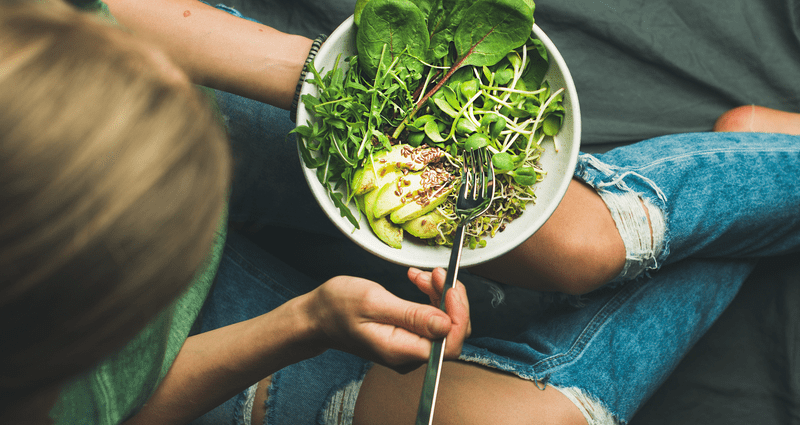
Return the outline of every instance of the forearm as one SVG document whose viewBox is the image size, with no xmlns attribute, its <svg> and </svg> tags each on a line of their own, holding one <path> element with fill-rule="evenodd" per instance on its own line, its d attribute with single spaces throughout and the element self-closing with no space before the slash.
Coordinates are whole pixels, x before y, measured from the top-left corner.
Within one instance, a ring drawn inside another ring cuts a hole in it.
<svg viewBox="0 0 800 425">
<path fill-rule="evenodd" d="M 261 379 L 288 365 L 321 353 L 321 349 L 313 347 L 309 342 L 312 338 L 313 331 L 303 313 L 305 296 L 292 300 L 271 312 L 253 319 L 194 336 L 187 340 L 165 378 L 140 412 L 125 425 L 155 424 L 185 424 L 209 411 Z"/>
<path fill-rule="evenodd" d="M 195 0 L 173 0 L 169 1 L 153 0 L 106 0 L 111 12 L 122 25 L 156 43 L 183 69 L 195 83 L 241 95 L 286 109 L 290 107 L 298 80 L 312 43 L 309 38 L 284 33 L 270 27 L 239 18 Z"/>
<path fill-rule="evenodd" d="M 224 402 L 236 394 L 285 366 L 317 355 L 330 348 L 345 351 L 391 367 L 402 368 L 423 363 L 431 349 L 431 340 L 448 336 L 447 358 L 456 358 L 469 331 L 469 307 L 462 284 L 447 294 L 447 313 L 434 306 L 414 303 L 394 296 L 377 283 L 355 277 L 339 276 L 328 281 L 309 293 L 290 300 L 269 313 L 250 320 L 192 337 L 187 340 L 165 378 L 139 413 L 125 425 L 153 424 L 162 425 L 187 423 Z M 444 270 L 439 269 L 433 273 L 409 270 L 409 279 L 428 295 L 439 294 L 446 278 Z"/>
</svg>

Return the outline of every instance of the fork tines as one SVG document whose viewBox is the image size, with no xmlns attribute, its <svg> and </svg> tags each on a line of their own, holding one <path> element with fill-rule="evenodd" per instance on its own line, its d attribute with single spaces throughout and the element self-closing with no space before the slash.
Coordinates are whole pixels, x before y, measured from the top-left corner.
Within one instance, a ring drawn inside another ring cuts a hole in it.
<svg viewBox="0 0 800 425">
<path fill-rule="evenodd" d="M 464 183 L 465 187 L 461 192 L 465 194 L 469 193 L 469 197 L 473 200 L 487 197 L 487 192 L 493 183 L 494 179 L 494 171 L 489 158 L 490 158 L 487 148 L 479 148 L 470 150 L 465 153 L 464 164 L 465 171 L 464 176 Z M 487 179 L 489 180 L 487 185 Z"/>
</svg>

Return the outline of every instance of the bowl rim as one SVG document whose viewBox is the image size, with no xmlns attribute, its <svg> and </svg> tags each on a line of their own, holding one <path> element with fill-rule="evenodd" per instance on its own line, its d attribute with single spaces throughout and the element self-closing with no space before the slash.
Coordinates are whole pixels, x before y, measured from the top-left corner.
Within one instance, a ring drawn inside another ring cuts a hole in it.
<svg viewBox="0 0 800 425">
<path fill-rule="evenodd" d="M 531 31 L 546 47 L 551 65 L 555 62 L 562 76 L 571 112 L 572 131 L 570 156 L 564 165 L 565 169 L 560 178 L 543 210 L 538 211 L 535 219 L 525 229 L 503 242 L 503 247 L 490 250 L 491 255 L 482 255 L 487 253 L 487 247 L 473 250 L 465 249 L 463 253 L 460 266 L 465 268 L 486 262 L 507 253 L 521 244 L 536 232 L 553 213 L 562 199 L 571 181 L 576 165 L 580 146 L 581 132 L 580 106 L 573 79 L 563 58 L 551 39 L 534 23 Z M 366 220 L 360 219 L 361 230 L 357 229 L 346 219 L 342 216 L 331 200 L 328 193 L 316 177 L 316 170 L 307 168 L 298 149 L 298 156 L 305 179 L 319 206 L 336 227 L 357 245 L 380 258 L 399 265 L 428 269 L 448 266 L 451 248 L 443 247 L 419 246 L 427 252 L 423 255 L 409 254 L 406 246 L 409 242 L 405 239 L 402 249 L 391 248 L 383 242 L 373 233 Z M 317 58 L 327 58 L 355 24 L 352 14 L 333 31 L 317 53 Z M 311 117 L 300 99 L 296 112 L 296 122 L 305 124 Z M 315 91 L 310 83 L 304 81 L 301 87 L 301 95 Z M 364 217 L 354 205 L 350 205 L 351 211 L 358 217 Z M 559 176 L 549 176 L 545 178 L 559 178 Z M 323 68 L 318 70 L 324 75 Z M 490 237 L 488 244 L 493 243 Z M 524 213 L 532 213 L 528 210 Z"/>
</svg>

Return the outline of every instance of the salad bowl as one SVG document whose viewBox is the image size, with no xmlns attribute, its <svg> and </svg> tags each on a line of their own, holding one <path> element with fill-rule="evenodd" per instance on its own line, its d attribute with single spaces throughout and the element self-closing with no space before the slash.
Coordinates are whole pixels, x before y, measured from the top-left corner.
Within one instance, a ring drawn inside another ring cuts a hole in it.
<svg viewBox="0 0 800 425">
<path fill-rule="evenodd" d="M 542 41 L 547 50 L 550 63 L 545 79 L 553 90 L 564 88 L 563 104 L 565 111 L 562 127 L 552 141 L 543 142 L 545 151 L 540 158 L 540 165 L 545 173 L 544 179 L 535 185 L 536 201 L 528 203 L 523 214 L 506 226 L 505 230 L 487 238 L 485 247 L 472 249 L 465 247 L 461 261 L 461 267 L 469 267 L 497 258 L 521 244 L 537 231 L 550 217 L 563 197 L 572 178 L 579 152 L 581 125 L 578 98 L 572 78 L 565 62 L 553 43 L 535 23 L 532 30 L 535 37 Z M 300 163 L 311 191 L 322 209 L 337 228 L 360 247 L 381 258 L 397 264 L 425 269 L 448 266 L 451 248 L 446 246 L 432 246 L 422 241 L 406 238 L 399 249 L 390 247 L 376 236 L 353 201 L 349 207 L 356 217 L 361 217 L 360 228 L 356 228 L 347 218 L 343 217 L 324 186 L 318 180 L 315 170 L 306 167 L 300 153 Z M 321 47 L 314 60 L 315 67 L 322 74 L 334 67 L 338 60 L 339 67 L 346 66 L 345 58 L 356 54 L 356 27 L 352 15 L 335 30 Z M 313 123 L 316 118 L 308 112 L 301 100 L 296 111 L 298 124 Z M 317 95 L 317 88 L 306 80 L 301 87 L 301 96 L 306 94 Z"/>
</svg>

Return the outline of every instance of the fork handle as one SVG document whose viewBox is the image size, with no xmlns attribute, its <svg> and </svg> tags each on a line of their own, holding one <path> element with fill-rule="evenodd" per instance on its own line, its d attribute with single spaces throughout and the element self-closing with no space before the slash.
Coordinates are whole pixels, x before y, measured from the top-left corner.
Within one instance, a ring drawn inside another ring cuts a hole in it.
<svg viewBox="0 0 800 425">
<path fill-rule="evenodd" d="M 443 358 L 446 345 L 446 337 L 442 339 L 433 341 L 431 352 L 427 366 L 415 424 L 418 425 L 431 425 L 433 417 Z M 446 312 L 445 301 L 446 292 L 454 287 L 457 278 L 463 244 L 465 236 L 465 226 L 460 224 L 457 228 L 454 240 L 454 246 L 452 250 L 440 304 L 440 309 Z"/>
<path fill-rule="evenodd" d="M 442 294 L 440 304 L 440 309 L 446 312 L 445 303 L 445 295 L 448 290 L 453 288 L 457 279 L 464 240 L 465 238 L 465 225 L 460 224 L 457 228 L 454 240 L 454 246 L 452 250 Z"/>
</svg>

